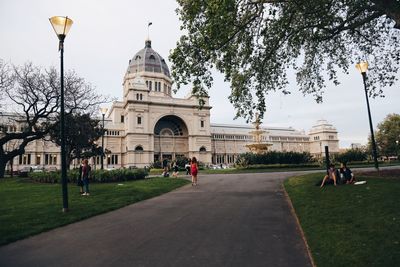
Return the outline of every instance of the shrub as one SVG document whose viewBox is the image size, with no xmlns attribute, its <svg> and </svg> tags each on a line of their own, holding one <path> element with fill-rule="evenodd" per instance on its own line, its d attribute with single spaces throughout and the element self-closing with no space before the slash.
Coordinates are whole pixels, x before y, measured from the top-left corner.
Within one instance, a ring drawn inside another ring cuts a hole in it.
<svg viewBox="0 0 400 267">
<path fill-rule="evenodd" d="M 152 163 L 149 168 L 152 169 L 161 169 L 162 167 L 162 162 L 160 161 L 156 161 Z"/>
<path fill-rule="evenodd" d="M 362 161 L 367 160 L 368 156 L 366 152 L 361 149 L 350 149 L 346 151 L 337 155 L 334 159 L 338 162 L 346 162 Z"/>
<path fill-rule="evenodd" d="M 245 153 L 240 155 L 239 156 L 236 162 L 237 166 L 241 166 L 259 164 L 301 164 L 314 162 L 314 161 L 310 153 L 306 152 L 301 153 L 295 152 L 287 152 L 269 151 L 269 152 L 262 154 Z"/>
<path fill-rule="evenodd" d="M 103 170 L 93 170 L 91 174 L 91 182 L 98 182 L 100 183 L 117 182 L 135 180 L 144 179 L 148 174 L 147 170 L 143 169 L 116 169 L 111 171 Z M 55 172 L 33 172 L 29 173 L 29 177 L 33 180 L 37 182 L 44 183 L 57 183 L 61 181 L 61 174 L 60 170 Z M 79 175 L 79 170 L 75 169 L 73 170 L 69 170 L 67 173 L 68 182 L 76 183 Z"/>
<path fill-rule="evenodd" d="M 305 163 L 301 164 L 258 164 L 243 166 L 236 166 L 237 169 L 271 169 L 290 168 L 320 168 L 320 165 L 317 163 Z"/>
<path fill-rule="evenodd" d="M 30 172 L 28 175 L 33 181 L 41 183 L 59 183 L 57 182 L 61 181 L 61 173 L 60 171 L 57 171 L 53 172 Z"/>
</svg>

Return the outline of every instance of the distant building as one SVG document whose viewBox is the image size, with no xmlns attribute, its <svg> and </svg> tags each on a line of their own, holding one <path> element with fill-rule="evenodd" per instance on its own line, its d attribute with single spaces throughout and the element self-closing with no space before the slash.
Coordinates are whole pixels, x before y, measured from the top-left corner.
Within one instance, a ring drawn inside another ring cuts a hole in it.
<svg viewBox="0 0 400 267">
<path fill-rule="evenodd" d="M 352 143 L 350 146 L 351 149 L 362 149 L 363 147 L 364 146 L 360 143 Z"/>
<path fill-rule="evenodd" d="M 210 112 L 211 106 L 207 97 L 202 109 L 198 109 L 198 100 L 193 95 L 185 98 L 176 98 L 172 96 L 172 81 L 168 67 L 165 61 L 157 52 L 152 49 L 150 40 L 146 40 L 145 47 L 135 54 L 129 63 L 123 82 L 123 99 L 113 103 L 106 115 L 104 144 L 106 149 L 112 152 L 106 156 L 104 164 L 105 168 L 115 168 L 135 166 L 140 167 L 147 166 L 154 162 L 166 159 L 173 160 L 179 157 L 195 157 L 200 161 L 206 164 L 234 164 L 239 154 L 249 151 L 246 145 L 253 142 L 253 136 L 249 133 L 253 130 L 253 126 L 216 124 L 210 123 Z M 337 130 L 325 120 L 320 120 L 312 128 L 308 134 L 289 127 L 261 127 L 265 132 L 262 136 L 263 141 L 273 143 L 269 150 L 284 151 L 309 152 L 316 157 L 324 156 L 324 146 L 329 146 L 330 152 L 335 153 L 339 152 Z M 60 166 L 59 148 L 52 143 L 39 140 L 29 144 L 24 155 L 14 160 L 14 170 L 27 165 L 39 165 L 45 167 Z M 96 157 L 91 163 L 96 168 L 100 167 L 100 158 Z"/>
</svg>

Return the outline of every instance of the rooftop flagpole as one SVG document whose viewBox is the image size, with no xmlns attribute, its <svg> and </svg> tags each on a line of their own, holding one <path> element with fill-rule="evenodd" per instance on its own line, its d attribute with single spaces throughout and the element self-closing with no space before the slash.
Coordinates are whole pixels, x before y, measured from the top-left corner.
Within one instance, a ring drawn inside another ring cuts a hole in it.
<svg viewBox="0 0 400 267">
<path fill-rule="evenodd" d="M 147 39 L 150 40 L 149 35 L 149 28 L 152 24 L 152 22 L 148 22 L 148 35 Z"/>
</svg>

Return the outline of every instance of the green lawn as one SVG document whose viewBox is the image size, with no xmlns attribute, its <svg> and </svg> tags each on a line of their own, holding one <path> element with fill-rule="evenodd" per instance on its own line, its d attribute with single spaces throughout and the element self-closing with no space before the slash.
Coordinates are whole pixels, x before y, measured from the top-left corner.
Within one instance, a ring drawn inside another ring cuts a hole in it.
<svg viewBox="0 0 400 267">
<path fill-rule="evenodd" d="M 60 184 L 45 184 L 33 183 L 26 179 L 15 178 L 11 179 L 0 179 L 0 245 L 2 245 L 51 229 L 77 221 L 102 213 L 112 210 L 146 199 L 162 194 L 189 183 L 188 180 L 178 179 L 155 178 L 137 181 L 123 182 L 121 186 L 116 183 L 102 184 L 90 184 L 91 195 L 87 197 L 79 195 L 79 188 L 73 184 L 68 186 L 69 200 L 69 205 L 70 211 L 65 214 L 61 212 L 62 208 L 62 196 Z"/>
<path fill-rule="evenodd" d="M 400 177 L 394 178 L 358 177 L 359 180 L 367 180 L 367 185 L 356 185 L 327 186 L 321 189 L 314 184 L 323 177 L 322 173 L 289 178 L 284 185 L 291 199 L 299 219 L 316 264 L 318 267 L 331 266 L 400 266 Z"/>
</svg>

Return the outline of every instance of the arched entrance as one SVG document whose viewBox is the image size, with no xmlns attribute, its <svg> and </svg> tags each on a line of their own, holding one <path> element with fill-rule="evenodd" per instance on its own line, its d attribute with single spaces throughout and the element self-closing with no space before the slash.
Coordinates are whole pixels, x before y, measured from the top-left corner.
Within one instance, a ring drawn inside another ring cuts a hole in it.
<svg viewBox="0 0 400 267">
<path fill-rule="evenodd" d="M 189 157 L 188 140 L 188 129 L 184 121 L 180 118 L 176 116 L 172 115 L 167 115 L 158 120 L 154 128 L 154 161 L 161 161 L 164 159 L 173 160 L 179 157 Z"/>
</svg>

